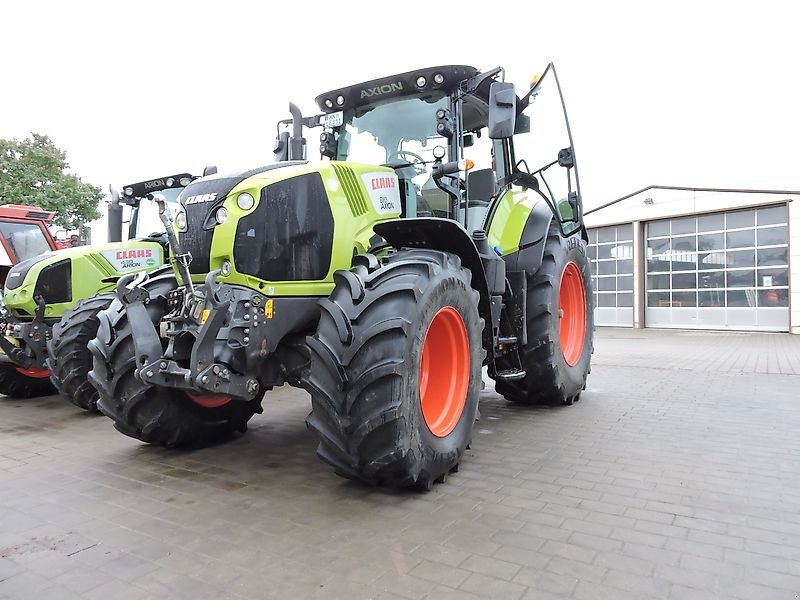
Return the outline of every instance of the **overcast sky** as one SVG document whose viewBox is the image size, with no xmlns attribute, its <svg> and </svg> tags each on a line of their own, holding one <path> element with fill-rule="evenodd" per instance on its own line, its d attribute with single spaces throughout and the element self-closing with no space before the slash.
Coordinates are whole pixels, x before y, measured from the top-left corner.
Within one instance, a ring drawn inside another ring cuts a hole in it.
<svg viewBox="0 0 800 600">
<path fill-rule="evenodd" d="M 471 64 L 482 69 L 505 65 L 511 81 L 523 86 L 550 61 L 556 62 L 569 109 L 586 207 L 592 207 L 650 184 L 800 190 L 799 10 L 789 2 L 530 2 L 328 2 L 149 2 L 5 2 L 0 17 L 0 137 L 24 137 L 32 131 L 47 134 L 66 152 L 74 171 L 102 188 L 181 171 L 200 172 L 207 163 L 223 171 L 239 170 L 270 162 L 276 121 L 287 117 L 290 99 L 311 114 L 314 95 L 332 88 L 433 64 Z"/>
</svg>

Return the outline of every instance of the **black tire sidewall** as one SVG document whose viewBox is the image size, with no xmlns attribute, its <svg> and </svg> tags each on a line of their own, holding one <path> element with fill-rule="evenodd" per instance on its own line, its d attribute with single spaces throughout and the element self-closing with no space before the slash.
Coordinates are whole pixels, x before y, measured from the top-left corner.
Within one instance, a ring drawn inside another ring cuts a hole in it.
<svg viewBox="0 0 800 600">
<path fill-rule="evenodd" d="M 403 382 L 401 397 L 406 400 L 405 405 L 409 421 L 410 449 L 420 453 L 422 467 L 421 478 L 447 470 L 457 463 L 466 446 L 471 440 L 480 391 L 482 358 L 482 325 L 473 291 L 462 271 L 454 278 L 452 270 L 445 270 L 432 278 L 419 303 L 416 319 L 412 321 L 413 334 L 409 336 L 407 355 L 411 365 Z M 469 381 L 463 410 L 458 422 L 453 430 L 443 437 L 436 436 L 430 431 L 423 417 L 419 384 L 420 365 L 425 337 L 431 323 L 438 312 L 444 307 L 452 307 L 458 312 L 465 325 L 470 354 Z"/>
<path fill-rule="evenodd" d="M 556 309 L 552 325 L 554 329 L 552 337 L 556 346 L 553 353 L 554 366 L 563 373 L 563 379 L 568 397 L 581 392 L 591 362 L 593 334 L 593 299 L 591 282 L 590 263 L 587 254 L 586 244 L 577 234 L 568 238 L 560 238 L 560 252 L 554 252 L 556 267 L 555 281 L 553 288 L 553 302 Z M 569 263 L 574 263 L 580 272 L 583 284 L 584 294 L 586 331 L 582 351 L 579 359 L 574 366 L 569 365 L 564 356 L 560 338 L 558 309 L 563 273 Z"/>
</svg>

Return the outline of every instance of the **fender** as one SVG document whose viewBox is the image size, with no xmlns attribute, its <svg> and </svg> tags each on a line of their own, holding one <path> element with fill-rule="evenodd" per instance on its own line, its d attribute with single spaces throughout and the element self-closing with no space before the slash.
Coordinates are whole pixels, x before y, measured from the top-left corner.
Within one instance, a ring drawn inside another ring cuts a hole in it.
<svg viewBox="0 0 800 600">
<path fill-rule="evenodd" d="M 441 251 L 456 254 L 461 260 L 462 265 L 472 272 L 472 287 L 479 292 L 480 298 L 478 307 L 479 313 L 486 323 L 483 332 L 483 344 L 487 354 L 486 361 L 493 357 L 494 350 L 491 305 L 491 300 L 486 276 L 478 250 L 467 232 L 457 223 L 448 219 L 429 217 L 392 220 L 376 224 L 372 229 L 394 248 L 421 248 Z"/>
<path fill-rule="evenodd" d="M 545 202 L 541 201 L 534 205 L 527 219 L 520 238 L 518 251 L 505 257 L 508 271 L 525 271 L 532 275 L 538 270 L 542 262 L 547 234 L 554 217 L 549 207 Z"/>
</svg>

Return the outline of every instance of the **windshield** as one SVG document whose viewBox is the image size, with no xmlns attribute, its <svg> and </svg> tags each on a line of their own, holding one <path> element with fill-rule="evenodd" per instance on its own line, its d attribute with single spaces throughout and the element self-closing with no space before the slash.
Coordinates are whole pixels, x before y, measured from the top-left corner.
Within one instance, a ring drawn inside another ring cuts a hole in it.
<svg viewBox="0 0 800 600">
<path fill-rule="evenodd" d="M 434 148 L 440 146 L 446 150 L 448 146 L 448 140 L 436 132 L 436 111 L 441 108 L 448 109 L 449 98 L 442 93 L 423 96 L 414 96 L 367 107 L 361 107 L 345 112 L 339 138 L 336 160 L 391 166 L 395 168 L 404 190 L 406 216 L 448 216 L 450 202 L 448 196 L 436 186 L 431 176 L 431 172 L 434 161 Z"/>
<path fill-rule="evenodd" d="M 448 107 L 448 98 L 442 94 L 405 98 L 366 108 L 362 107 L 346 112 L 338 147 L 337 160 L 396 166 L 408 163 L 416 166 L 418 172 L 415 180 L 424 181 L 431 167 L 422 163 L 434 162 L 433 149 L 437 146 L 447 147 L 448 140 L 436 133 L 436 109 Z"/>
<path fill-rule="evenodd" d="M 162 233 L 165 231 L 159 215 L 158 206 L 155 201 L 147 197 L 143 197 L 136 208 L 134 208 L 129 229 L 129 239 L 140 238 Z M 172 217 L 174 217 L 179 208 L 178 198 L 184 187 L 166 189 L 158 192 L 166 199 Z"/>
<path fill-rule="evenodd" d="M 52 250 L 40 226 L 34 223 L 6 222 L 0 222 L 0 235 L 2 236 L 4 244 L 13 256 L 11 257 L 16 263 Z"/>
</svg>

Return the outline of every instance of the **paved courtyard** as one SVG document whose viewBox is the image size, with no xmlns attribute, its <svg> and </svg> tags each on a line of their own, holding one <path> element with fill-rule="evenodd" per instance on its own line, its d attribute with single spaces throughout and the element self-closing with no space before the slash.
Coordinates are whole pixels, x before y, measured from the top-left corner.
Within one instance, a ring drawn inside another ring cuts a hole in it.
<svg viewBox="0 0 800 600">
<path fill-rule="evenodd" d="M 569 408 L 526 408 L 507 403 L 486 386 L 473 444 L 457 473 L 428 493 L 393 493 L 359 486 L 338 478 L 314 456 L 314 443 L 303 422 L 311 402 L 304 392 L 287 388 L 271 393 L 246 435 L 222 446 L 188 453 L 150 448 L 115 432 L 105 417 L 90 416 L 55 397 L 26 401 L 0 398 L 0 597 L 17 599 L 264 598 L 459 598 L 696 599 L 710 598 L 797 599 L 800 593 L 800 336 L 647 331 L 598 330 L 592 375 L 581 402 Z"/>
</svg>

